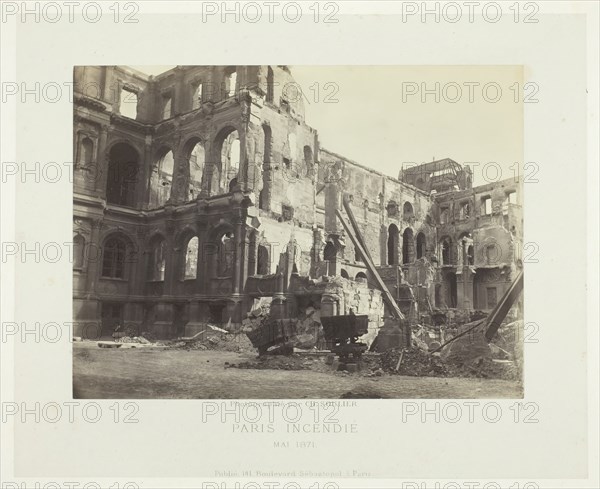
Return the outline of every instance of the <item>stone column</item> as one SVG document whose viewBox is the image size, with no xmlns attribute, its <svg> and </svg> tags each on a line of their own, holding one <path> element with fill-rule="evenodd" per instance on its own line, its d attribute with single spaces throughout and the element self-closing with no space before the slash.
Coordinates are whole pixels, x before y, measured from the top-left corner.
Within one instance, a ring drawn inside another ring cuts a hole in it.
<svg viewBox="0 0 600 489">
<path fill-rule="evenodd" d="M 174 204 L 179 204 L 189 200 L 189 183 L 190 175 L 189 162 L 179 149 L 175 149 L 173 152 L 174 156 L 174 171 L 172 183 L 172 188 L 169 200 Z M 177 148 L 178 144 L 174 144 L 174 147 Z"/>
<path fill-rule="evenodd" d="M 180 262 L 180 257 L 181 253 L 176 249 L 176 246 L 174 234 L 175 228 L 174 224 L 171 220 L 167 220 L 166 225 L 166 229 L 167 233 L 165 245 L 166 249 L 165 277 L 164 280 L 164 296 L 172 296 L 175 289 L 175 281 L 178 280 L 178 274 Z"/>
<path fill-rule="evenodd" d="M 96 295 L 96 286 L 99 275 L 99 269 L 102 265 L 102 250 L 100 240 L 100 229 L 103 223 L 102 219 L 93 219 L 91 222 L 91 226 L 90 241 L 87 247 L 85 259 L 87 263 L 86 292 L 88 298 Z"/>
<path fill-rule="evenodd" d="M 94 170 L 94 174 L 89 178 L 94 178 L 95 190 L 96 195 L 101 198 L 106 198 L 106 191 L 108 175 L 109 162 L 108 137 L 111 130 L 109 126 L 105 126 L 103 125 L 99 136 L 98 149 L 96 156 L 96 167 Z"/>
<path fill-rule="evenodd" d="M 239 294 L 241 289 L 242 284 L 241 283 L 243 275 L 242 268 L 244 264 L 245 246 L 246 246 L 243 223 L 241 218 L 238 218 L 235 222 L 235 261 L 234 268 L 233 291 L 234 294 Z"/>
<path fill-rule="evenodd" d="M 196 225 L 198 241 L 198 256 L 196 280 L 196 289 L 198 293 L 205 294 L 208 290 L 208 268 L 206 265 L 208 261 L 206 255 L 206 237 L 207 223 L 198 221 Z"/>
</svg>

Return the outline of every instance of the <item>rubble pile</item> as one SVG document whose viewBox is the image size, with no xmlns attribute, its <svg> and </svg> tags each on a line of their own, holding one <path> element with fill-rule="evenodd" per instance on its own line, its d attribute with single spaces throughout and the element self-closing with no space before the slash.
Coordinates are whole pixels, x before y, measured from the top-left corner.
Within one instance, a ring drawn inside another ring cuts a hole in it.
<svg viewBox="0 0 600 489">
<path fill-rule="evenodd" d="M 253 360 L 235 364 L 226 363 L 224 368 L 254 369 L 267 370 L 313 370 L 324 364 L 318 359 L 312 359 L 301 356 L 297 354 L 282 356 L 261 356 Z"/>
<path fill-rule="evenodd" d="M 448 377 L 453 376 L 453 370 L 450 365 L 445 364 L 439 356 L 430 354 L 420 349 L 416 348 L 409 350 L 404 350 L 404 354 L 401 349 L 394 349 L 383 352 L 380 357 L 380 365 L 382 370 L 389 373 L 396 373 L 400 375 L 420 376 Z M 401 354 L 402 358 L 398 371 L 396 370 Z"/>
<path fill-rule="evenodd" d="M 149 341 L 146 337 L 142 336 L 133 336 L 135 337 L 127 336 L 121 336 L 119 337 L 115 337 L 114 340 L 117 343 L 130 343 L 145 344 L 156 343 L 156 339 L 155 341 Z"/>
<path fill-rule="evenodd" d="M 254 351 L 253 347 L 245 334 L 241 333 L 230 333 L 216 326 L 207 323 L 203 331 L 191 339 L 180 339 L 174 342 L 171 346 L 177 348 L 188 350 L 210 350 L 234 352 Z"/>
<path fill-rule="evenodd" d="M 455 334 L 460 334 L 474 328 L 469 332 L 447 345 L 438 353 L 431 353 L 439 344 L 434 341 L 427 342 L 420 338 L 425 334 L 413 335 L 413 349 L 404 351 L 398 370 L 396 370 L 402 350 L 398 349 L 382 352 L 380 359 L 381 368 L 386 372 L 412 376 L 457 377 L 493 378 L 509 380 L 520 380 L 522 375 L 522 366 L 520 360 L 522 356 L 522 343 L 521 339 L 522 321 L 516 321 L 502 326 L 491 344 L 486 342 L 484 335 L 485 323 L 480 320 L 458 326 Z"/>
</svg>

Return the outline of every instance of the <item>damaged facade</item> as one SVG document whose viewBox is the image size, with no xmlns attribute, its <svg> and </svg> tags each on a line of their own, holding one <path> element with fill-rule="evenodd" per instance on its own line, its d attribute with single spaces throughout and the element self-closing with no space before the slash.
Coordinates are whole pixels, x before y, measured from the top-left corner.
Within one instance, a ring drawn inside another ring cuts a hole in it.
<svg viewBox="0 0 600 489">
<path fill-rule="evenodd" d="M 205 323 L 240 324 L 257 299 L 272 297 L 271 312 L 280 317 L 296 317 L 319 308 L 319 315 L 368 314 L 376 328 L 385 313 L 381 297 L 359 252 L 355 250 L 334 213 L 346 195 L 378 271 L 404 312 L 415 317 L 436 309 L 491 310 L 510 284 L 522 256 L 521 184 L 513 179 L 473 188 L 470 170 L 447 158 L 402 171 L 396 180 L 321 147 L 317 131 L 305 123 L 303 102 L 287 66 L 180 66 L 155 77 L 124 67 L 75 67 L 74 140 L 74 335 L 88 337 L 110 335 L 116 322 L 163 337 L 194 335 Z"/>
</svg>

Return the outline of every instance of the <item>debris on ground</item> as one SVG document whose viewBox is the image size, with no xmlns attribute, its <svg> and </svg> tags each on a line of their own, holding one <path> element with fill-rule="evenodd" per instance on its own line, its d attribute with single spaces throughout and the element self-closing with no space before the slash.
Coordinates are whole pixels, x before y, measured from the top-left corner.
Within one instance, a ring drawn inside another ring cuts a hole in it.
<svg viewBox="0 0 600 489">
<path fill-rule="evenodd" d="M 238 364 L 226 364 L 224 368 L 256 369 L 289 370 L 312 370 L 314 365 L 317 360 L 311 360 L 296 354 L 291 355 L 281 356 L 260 356 L 253 360 L 242 362 Z"/>
</svg>

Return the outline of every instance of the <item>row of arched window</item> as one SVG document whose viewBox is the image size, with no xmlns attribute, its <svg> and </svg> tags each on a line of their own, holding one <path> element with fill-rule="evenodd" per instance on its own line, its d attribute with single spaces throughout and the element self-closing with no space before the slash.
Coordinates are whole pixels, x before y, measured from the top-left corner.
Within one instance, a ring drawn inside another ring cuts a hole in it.
<svg viewBox="0 0 600 489">
<path fill-rule="evenodd" d="M 238 182 L 241 162 L 241 149 L 239 133 L 234 127 L 227 127 L 220 132 L 214 142 L 216 162 L 208 162 L 204 141 L 197 137 L 191 138 L 184 147 L 183 158 L 187 163 L 186 168 L 182 168 L 183 175 L 178 175 L 173 150 L 167 147 L 159 149 L 147 183 L 144 189 L 138 188 L 142 174 L 140 157 L 137 150 L 127 142 L 119 142 L 113 145 L 109 152 L 108 172 L 106 188 L 106 198 L 108 203 L 135 208 L 139 200 L 145 200 L 150 209 L 162 207 L 176 195 L 183 201 L 195 200 L 203 190 L 208 194 L 231 192 Z M 303 148 L 302 165 L 296 161 L 297 145 L 295 135 L 290 132 L 286 146 L 289 157 L 283 158 L 283 170 L 295 178 L 304 177 L 311 177 L 314 171 L 314 155 L 311 147 L 307 145 Z M 266 123 L 263 127 L 264 139 L 263 186 L 258 204 L 261 209 L 269 210 L 271 180 L 272 136 L 271 128 Z M 91 137 L 84 136 L 79 143 L 78 167 L 88 167 L 94 160 L 95 148 Z"/>
<path fill-rule="evenodd" d="M 388 203 L 386 207 L 387 212 L 387 216 L 392 218 L 396 218 L 400 217 L 399 214 L 399 207 L 397 203 L 393 200 Z M 402 213 L 402 219 L 407 221 L 414 217 L 414 211 L 413 207 L 411 203 L 407 201 L 403 204 Z"/>
<path fill-rule="evenodd" d="M 138 259 L 130 241 L 119 232 L 108 237 L 104 242 L 101 252 L 101 277 L 106 278 L 127 280 L 127 264 Z M 218 235 L 216 242 L 205 246 L 202 252 L 209 276 L 223 278 L 232 277 L 235 260 L 236 243 L 234 234 L 229 231 L 224 231 Z M 160 235 L 155 235 L 149 242 L 146 267 L 147 272 L 146 281 L 165 281 L 168 248 L 166 239 Z M 179 280 L 193 280 L 197 278 L 200 252 L 198 237 L 191 235 L 183 243 L 183 256 L 176 265 L 179 269 Z M 257 251 L 256 270 L 249 270 L 250 274 L 266 275 L 270 272 L 269 249 L 263 245 L 258 245 Z M 73 268 L 79 270 L 84 267 L 86 256 L 85 250 L 86 246 L 85 238 L 78 233 L 74 238 L 74 261 Z"/>
<path fill-rule="evenodd" d="M 402 264 L 407 264 L 412 262 L 425 256 L 426 252 L 426 238 L 423 232 L 418 233 L 415 242 L 413 230 L 410 228 L 406 228 L 402 235 L 402 241 L 401 254 Z M 395 224 L 391 224 L 388 228 L 387 251 L 387 265 L 396 265 L 400 264 L 400 249 L 399 245 L 400 241 L 399 229 Z"/>
</svg>

